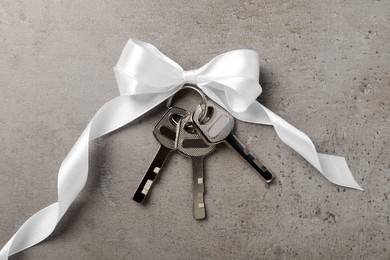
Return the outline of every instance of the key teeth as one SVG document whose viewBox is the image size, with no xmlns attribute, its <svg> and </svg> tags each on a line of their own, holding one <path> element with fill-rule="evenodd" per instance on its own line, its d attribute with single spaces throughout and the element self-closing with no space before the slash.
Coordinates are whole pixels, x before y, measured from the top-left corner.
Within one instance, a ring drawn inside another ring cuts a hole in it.
<svg viewBox="0 0 390 260">
<path fill-rule="evenodd" d="M 206 218 L 206 214 L 205 209 L 203 206 L 202 208 L 198 208 L 196 213 L 195 211 L 194 214 L 194 219 L 198 220 L 202 220 Z"/>
<path fill-rule="evenodd" d="M 139 203 L 142 203 L 144 200 L 149 191 L 151 186 L 152 186 L 153 182 L 153 181 L 149 179 L 145 184 L 141 192 L 141 194 L 136 194 L 133 196 L 133 200 Z M 156 168 L 158 168 L 157 166 Z"/>
<path fill-rule="evenodd" d="M 141 193 L 145 195 L 146 196 L 149 191 L 150 187 L 152 186 L 153 182 L 152 180 L 147 180 L 147 182 L 145 184 L 143 189 Z M 156 168 L 158 168 L 157 166 Z"/>
<path fill-rule="evenodd" d="M 194 197 L 193 213 L 194 219 L 199 220 L 204 219 L 206 218 L 205 207 L 204 196 L 204 192 L 198 192 L 195 198 Z M 201 179 L 200 177 L 199 179 Z"/>
<path fill-rule="evenodd" d="M 136 194 L 133 196 L 133 200 L 138 203 L 141 204 L 144 200 L 146 197 L 145 195 L 141 193 L 142 194 Z"/>
<path fill-rule="evenodd" d="M 271 177 L 272 178 L 267 179 L 266 182 L 267 184 L 271 183 L 274 179 L 274 176 L 270 171 L 266 170 L 267 174 L 268 172 Z"/>
<path fill-rule="evenodd" d="M 151 186 L 153 183 L 153 181 L 151 180 L 147 180 L 146 185 L 145 183 L 144 189 L 149 190 Z"/>
</svg>

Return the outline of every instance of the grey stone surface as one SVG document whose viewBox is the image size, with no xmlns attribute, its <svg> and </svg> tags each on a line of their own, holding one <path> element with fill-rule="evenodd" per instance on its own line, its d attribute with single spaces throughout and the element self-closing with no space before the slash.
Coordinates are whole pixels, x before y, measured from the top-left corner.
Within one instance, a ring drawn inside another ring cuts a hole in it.
<svg viewBox="0 0 390 260">
<path fill-rule="evenodd" d="M 206 160 L 207 221 L 196 221 L 192 218 L 190 161 L 176 154 L 171 157 L 154 188 L 148 203 L 142 207 L 131 200 L 133 193 L 158 148 L 151 132 L 153 125 L 163 113 L 163 104 L 134 123 L 91 144 L 90 173 L 87 185 L 53 234 L 44 242 L 17 255 L 11 259 L 390 259 L 389 157 L 390 41 L 390 1 L 376 1 L 287 1 L 283 0 L 255 1 L 42 1 L 0 0 L 0 244 L 1 248 L 25 220 L 38 210 L 56 201 L 57 170 L 69 150 L 98 108 L 118 94 L 112 69 L 129 37 L 151 42 L 186 69 L 197 68 L 222 52 L 239 48 L 252 48 L 261 54 L 261 81 L 264 91 L 259 100 L 272 110 L 309 135 L 320 152 L 345 156 L 356 179 L 364 187 L 365 192 L 342 188 L 328 182 L 303 159 L 280 141 L 272 128 L 237 122 L 237 134 L 264 163 L 277 174 L 277 180 L 269 187 L 231 151 L 223 146 Z M 196 100 L 196 95 L 189 94 L 184 98 Z"/>
</svg>

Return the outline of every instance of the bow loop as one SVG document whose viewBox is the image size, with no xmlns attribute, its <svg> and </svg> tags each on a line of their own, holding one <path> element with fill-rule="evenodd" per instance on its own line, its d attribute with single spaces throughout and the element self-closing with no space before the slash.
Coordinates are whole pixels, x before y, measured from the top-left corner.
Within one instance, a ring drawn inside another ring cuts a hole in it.
<svg viewBox="0 0 390 260">
<path fill-rule="evenodd" d="M 182 75 L 183 71 L 182 67 L 165 55 L 152 45 L 147 43 L 132 39 L 130 39 L 123 50 L 118 62 L 114 69 L 115 74 L 121 95 L 134 95 L 150 93 L 162 93 L 177 90 L 182 82 Z"/>
<path fill-rule="evenodd" d="M 214 58 L 208 63 L 199 69 L 200 73 L 208 76 L 214 78 L 239 77 L 243 77 L 252 79 L 258 82 L 259 78 L 259 56 L 255 51 L 246 49 L 242 49 L 240 50 L 230 51 L 219 55 Z"/>
<path fill-rule="evenodd" d="M 256 101 L 257 97 L 261 94 L 262 90 L 259 84 L 253 80 L 248 78 L 240 77 L 232 77 L 230 78 L 217 80 L 210 84 L 210 91 L 214 92 L 214 94 L 219 95 L 218 93 L 220 88 L 223 87 L 222 91 L 227 100 L 222 105 L 227 105 L 226 108 L 233 111 L 238 112 L 242 112 L 246 111 L 251 104 Z M 230 87 L 224 87 L 228 85 Z"/>
</svg>

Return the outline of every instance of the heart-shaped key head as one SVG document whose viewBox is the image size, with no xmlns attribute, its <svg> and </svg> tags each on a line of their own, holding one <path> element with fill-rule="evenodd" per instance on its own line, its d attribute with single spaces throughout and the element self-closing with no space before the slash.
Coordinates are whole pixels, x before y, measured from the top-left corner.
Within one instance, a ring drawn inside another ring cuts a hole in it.
<svg viewBox="0 0 390 260">
<path fill-rule="evenodd" d="M 206 143 L 202 137 L 196 131 L 191 118 L 191 115 L 188 116 L 181 119 L 179 123 L 178 128 L 176 139 L 176 147 L 177 151 L 178 151 L 186 156 L 195 157 L 204 156 L 209 154 L 215 150 L 215 145 L 210 144 Z"/>
<path fill-rule="evenodd" d="M 187 111 L 183 109 L 174 107 L 169 107 L 166 112 L 158 122 L 154 128 L 153 133 L 156 139 L 164 146 L 170 149 L 175 149 L 176 145 L 176 135 L 178 125 L 181 119 L 189 115 Z"/>
<path fill-rule="evenodd" d="M 234 125 L 234 119 L 232 115 L 227 111 L 222 108 L 212 101 L 208 101 L 209 105 L 207 115 L 203 121 L 199 121 L 203 112 L 203 109 L 201 105 L 198 105 L 192 115 L 192 120 L 195 125 L 197 130 L 201 136 L 203 136 L 206 142 L 213 144 L 223 142 L 226 137 L 233 131 Z"/>
</svg>

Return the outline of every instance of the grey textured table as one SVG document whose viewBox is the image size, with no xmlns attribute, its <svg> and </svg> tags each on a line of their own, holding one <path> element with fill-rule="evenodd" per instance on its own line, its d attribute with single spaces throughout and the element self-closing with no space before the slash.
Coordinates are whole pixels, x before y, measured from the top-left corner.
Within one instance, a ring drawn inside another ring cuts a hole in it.
<svg viewBox="0 0 390 260">
<path fill-rule="evenodd" d="M 255 49 L 262 56 L 260 82 L 264 90 L 259 100 L 269 108 L 309 135 L 320 152 L 345 156 L 356 179 L 364 188 L 365 192 L 342 188 L 330 183 L 303 159 L 280 141 L 271 127 L 237 122 L 237 135 L 277 174 L 277 180 L 268 188 L 255 173 L 229 149 L 223 147 L 206 159 L 207 221 L 196 221 L 192 218 L 191 169 L 189 160 L 176 154 L 172 156 L 145 206 L 134 203 L 131 197 L 159 146 L 150 133 L 154 124 L 163 113 L 163 104 L 136 122 L 91 144 L 90 173 L 87 185 L 51 237 L 44 242 L 12 258 L 23 259 L 390 259 L 389 157 L 390 57 L 390 1 L 221 1 L 42 1 L 22 1 L 0 0 L 0 7 L 0 229 L 1 247 L 30 215 L 57 200 L 57 170 L 69 150 L 98 108 L 118 94 L 112 70 L 128 38 L 137 38 L 152 43 L 186 69 L 198 68 L 215 56 L 226 51 L 241 48 Z M 187 99 L 196 99 L 196 95 L 188 94 Z"/>
</svg>

